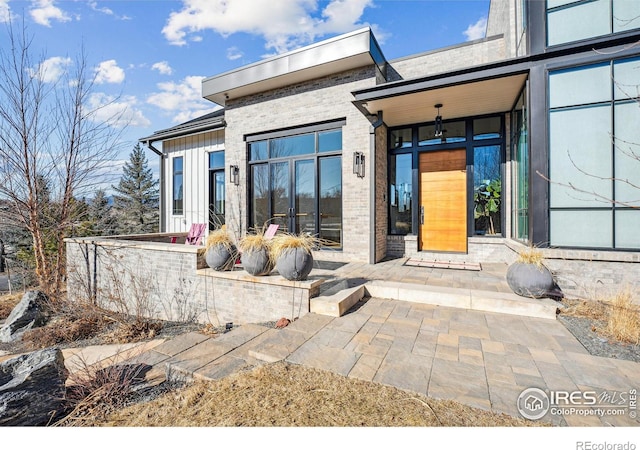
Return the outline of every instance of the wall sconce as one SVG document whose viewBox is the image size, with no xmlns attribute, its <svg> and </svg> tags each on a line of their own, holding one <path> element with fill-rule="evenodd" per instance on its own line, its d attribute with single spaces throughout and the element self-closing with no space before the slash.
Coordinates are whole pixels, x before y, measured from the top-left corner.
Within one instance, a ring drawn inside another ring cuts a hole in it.
<svg viewBox="0 0 640 450">
<path fill-rule="evenodd" d="M 230 182 L 233 184 L 237 186 L 240 184 L 239 173 L 239 167 L 236 165 L 231 165 L 229 175 L 230 173 Z"/>
<path fill-rule="evenodd" d="M 353 165 L 353 173 L 356 174 L 360 178 L 364 178 L 365 174 L 365 158 L 364 153 L 360 152 L 354 152 Z"/>
<path fill-rule="evenodd" d="M 435 119 L 435 132 L 434 136 L 437 137 L 441 137 L 443 133 L 442 124 L 442 118 L 439 110 L 443 105 L 439 103 L 433 106 L 438 109 L 437 114 L 437 115 Z"/>
</svg>

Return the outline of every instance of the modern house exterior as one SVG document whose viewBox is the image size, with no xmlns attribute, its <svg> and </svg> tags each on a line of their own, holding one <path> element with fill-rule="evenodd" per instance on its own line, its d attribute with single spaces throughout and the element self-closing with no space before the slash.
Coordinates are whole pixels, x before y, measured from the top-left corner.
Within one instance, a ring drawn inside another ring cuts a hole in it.
<svg viewBox="0 0 640 450">
<path fill-rule="evenodd" d="M 192 223 L 209 222 L 210 230 L 224 223 L 237 238 L 267 223 L 278 223 L 283 231 L 312 233 L 323 240 L 322 260 L 377 262 L 389 257 L 417 257 L 430 261 L 509 262 L 526 246 L 540 247 L 563 290 L 583 290 L 598 285 L 640 284 L 640 45 L 640 2 L 633 0 L 492 0 L 485 39 L 388 61 L 370 28 L 365 28 L 207 78 L 202 83 L 202 96 L 222 107 L 210 114 L 139 140 L 161 157 L 161 232 L 186 232 Z"/>
</svg>

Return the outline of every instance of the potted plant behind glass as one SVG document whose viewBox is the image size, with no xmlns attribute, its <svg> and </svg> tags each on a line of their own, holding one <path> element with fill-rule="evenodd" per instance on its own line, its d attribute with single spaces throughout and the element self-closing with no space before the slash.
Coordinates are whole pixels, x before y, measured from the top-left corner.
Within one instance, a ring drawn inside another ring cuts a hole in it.
<svg viewBox="0 0 640 450">
<path fill-rule="evenodd" d="M 225 226 L 210 232 L 206 240 L 205 247 L 205 259 L 209 267 L 217 271 L 223 271 L 230 270 L 234 267 L 238 254 L 238 250 L 234 243 Z"/>
<path fill-rule="evenodd" d="M 271 249 L 276 268 L 279 274 L 288 280 L 297 281 L 305 280 L 308 276 L 313 266 L 313 256 L 312 251 L 319 241 L 315 237 L 305 233 L 297 234 L 292 234 L 284 233 L 274 237 Z"/>
<path fill-rule="evenodd" d="M 549 297 L 555 299 L 562 298 L 563 294 L 555 281 L 551 272 L 543 263 L 543 255 L 541 251 L 531 246 L 530 248 L 520 253 L 516 261 L 509 266 L 506 275 L 508 286 L 518 295 L 526 297 L 537 298 Z"/>
<path fill-rule="evenodd" d="M 245 271 L 254 276 L 261 276 L 268 275 L 273 269 L 275 264 L 271 254 L 271 244 L 274 239 L 265 235 L 263 228 L 254 234 L 248 234 L 240 240 L 238 247 L 240 251 L 240 256 L 242 265 Z"/>
</svg>

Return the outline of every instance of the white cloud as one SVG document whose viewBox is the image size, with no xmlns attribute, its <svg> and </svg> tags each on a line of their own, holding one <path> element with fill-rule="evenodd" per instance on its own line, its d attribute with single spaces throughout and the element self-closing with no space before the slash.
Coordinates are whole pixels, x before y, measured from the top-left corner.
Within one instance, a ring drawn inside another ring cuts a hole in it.
<svg viewBox="0 0 640 450">
<path fill-rule="evenodd" d="M 96 74 L 95 82 L 98 84 L 113 83 L 121 83 L 125 78 L 125 73 L 123 69 L 118 66 L 116 60 L 111 59 L 101 62 L 95 70 Z"/>
<path fill-rule="evenodd" d="M 168 113 L 173 115 L 172 121 L 180 123 L 211 111 L 214 109 L 212 103 L 203 99 L 201 93 L 202 88 L 201 84 L 204 77 L 200 76 L 187 76 L 180 83 L 172 82 L 168 82 L 158 83 L 157 86 L 160 91 L 152 94 L 147 98 L 147 103 L 155 106 Z"/>
<path fill-rule="evenodd" d="M 65 12 L 56 6 L 54 4 L 54 0 L 32 0 L 32 7 L 30 11 L 30 14 L 33 20 L 37 23 L 44 26 L 51 27 L 51 20 L 56 20 L 62 22 L 66 22 L 71 20 L 71 17 Z"/>
<path fill-rule="evenodd" d="M 360 22 L 364 9 L 373 5 L 373 0 L 331 0 L 324 9 L 318 11 L 318 2 L 314 0 L 274 0 L 268 1 L 242 0 L 183 0 L 183 7 L 181 11 L 171 13 L 162 31 L 166 39 L 173 45 L 186 45 L 188 35 L 207 30 L 211 30 L 224 36 L 239 32 L 262 36 L 266 41 L 265 48 L 281 52 L 312 42 L 315 38 L 331 33 L 344 33 L 366 25 Z"/>
<path fill-rule="evenodd" d="M 234 46 L 232 47 L 227 48 L 227 54 L 226 52 L 227 59 L 232 60 L 236 60 L 243 57 L 244 56 L 243 52 L 238 49 L 238 48 Z"/>
<path fill-rule="evenodd" d="M 47 59 L 41 62 L 39 66 L 36 68 L 29 70 L 31 76 L 35 77 L 46 83 L 50 83 L 55 82 L 61 78 L 65 73 L 67 68 L 72 65 L 72 59 L 68 57 L 63 57 L 55 56 Z"/>
<path fill-rule="evenodd" d="M 485 36 L 487 25 L 487 17 L 482 17 L 474 24 L 470 24 L 466 30 L 463 33 L 467 38 L 468 41 L 484 38 Z"/>
<path fill-rule="evenodd" d="M 10 10 L 8 2 L 10 0 L 0 0 L 0 23 L 6 22 L 10 22 L 12 18 L 11 10 Z"/>
<path fill-rule="evenodd" d="M 99 7 L 97 3 L 97 1 L 89 1 L 88 3 L 92 10 L 108 15 L 112 16 L 120 20 L 128 20 L 132 19 L 130 17 L 125 15 L 121 16 L 117 15 L 114 11 L 107 7 Z"/>
<path fill-rule="evenodd" d="M 166 75 L 170 75 L 173 73 L 173 69 L 172 69 L 167 61 L 163 61 L 155 63 L 151 66 L 152 71 L 153 70 L 157 70 L 160 74 Z"/>
<path fill-rule="evenodd" d="M 92 112 L 90 115 L 93 121 L 106 123 L 115 128 L 121 128 L 125 126 L 144 127 L 150 126 L 151 122 L 147 119 L 139 108 L 137 108 L 138 100 L 133 96 L 116 97 L 103 93 L 94 93 L 89 98 L 86 105 Z"/>
</svg>

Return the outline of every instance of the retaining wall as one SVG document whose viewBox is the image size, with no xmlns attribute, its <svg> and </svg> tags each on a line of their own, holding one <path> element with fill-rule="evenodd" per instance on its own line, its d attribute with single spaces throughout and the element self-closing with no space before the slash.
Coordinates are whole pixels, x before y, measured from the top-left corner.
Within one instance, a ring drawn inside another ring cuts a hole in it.
<svg viewBox="0 0 640 450">
<path fill-rule="evenodd" d="M 240 268 L 225 272 L 216 272 L 207 267 L 203 257 L 204 247 L 151 241 L 148 235 L 137 240 L 134 236 L 110 238 L 74 238 L 66 240 L 68 278 L 67 283 L 69 298 L 78 301 L 93 301 L 100 306 L 113 311 L 149 318 L 173 321 L 191 321 L 218 326 L 231 322 L 238 324 L 276 321 L 283 317 L 292 320 L 309 312 L 309 299 L 318 295 L 321 279 L 311 275 L 308 280 L 297 282 L 286 280 L 275 272 L 266 277 L 254 277 Z M 151 235 L 158 241 L 168 241 L 168 234 Z"/>
</svg>

